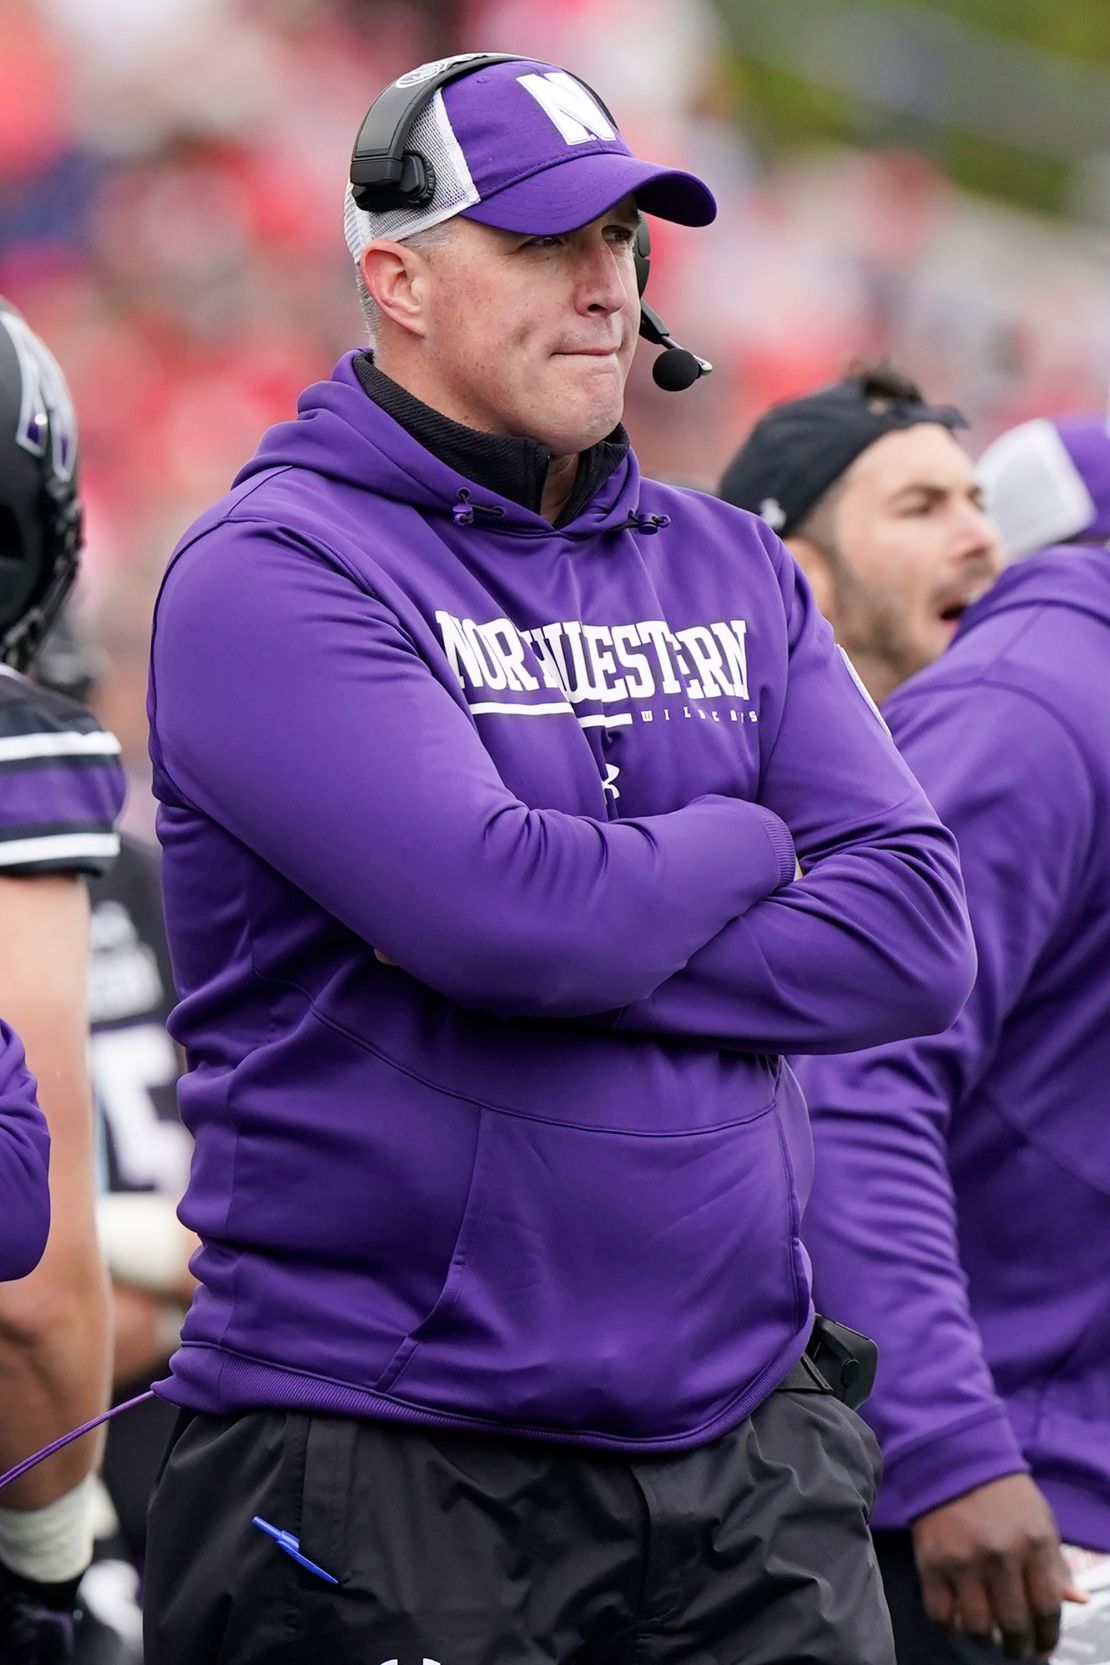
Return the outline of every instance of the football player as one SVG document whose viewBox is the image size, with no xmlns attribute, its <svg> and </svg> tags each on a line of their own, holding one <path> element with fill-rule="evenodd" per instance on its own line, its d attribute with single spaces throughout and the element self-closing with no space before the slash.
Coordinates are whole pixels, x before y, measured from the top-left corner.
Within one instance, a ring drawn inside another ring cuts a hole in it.
<svg viewBox="0 0 1110 1665">
<path fill-rule="evenodd" d="M 88 878 L 103 873 L 119 851 L 115 824 L 124 796 L 118 743 L 85 709 L 22 675 L 75 578 L 81 539 L 81 514 L 76 492 L 76 429 L 69 389 L 51 353 L 16 310 L 0 299 L 0 1010 L 22 1037 L 52 1138 L 52 1227 L 43 1260 L 31 1275 L 0 1290 L 0 1469 L 5 1469 L 106 1407 L 110 1369 L 108 1290 L 95 1230 L 93 1118 L 87 1059 L 86 987 L 89 957 Z M 91 1438 L 74 1443 L 9 1487 L 0 1500 L 0 1655 L 8 1665 L 34 1665 L 70 1655 L 77 1584 L 89 1561 L 92 1539 L 92 1476 L 100 1446 Z"/>
</svg>

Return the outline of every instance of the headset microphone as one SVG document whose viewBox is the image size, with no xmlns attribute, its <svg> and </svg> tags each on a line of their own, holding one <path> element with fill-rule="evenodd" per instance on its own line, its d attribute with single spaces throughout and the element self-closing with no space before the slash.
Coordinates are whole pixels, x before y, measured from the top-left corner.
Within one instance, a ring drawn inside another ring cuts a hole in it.
<svg viewBox="0 0 1110 1665">
<path fill-rule="evenodd" d="M 664 348 L 653 365 L 653 379 L 660 388 L 667 391 L 681 391 L 691 386 L 702 376 L 711 373 L 713 366 L 709 361 L 700 358 L 674 341 L 658 313 L 642 299 L 649 273 L 651 245 L 647 223 L 641 214 L 638 221 L 634 249 L 637 282 L 641 300 L 640 334 L 645 340 Z"/>
<path fill-rule="evenodd" d="M 674 342 L 658 314 L 646 303 L 641 300 L 641 316 L 640 333 L 643 338 L 665 349 L 657 357 L 652 368 L 653 379 L 660 388 L 667 391 L 681 391 L 691 386 L 702 376 L 712 372 L 712 364 Z"/>
</svg>

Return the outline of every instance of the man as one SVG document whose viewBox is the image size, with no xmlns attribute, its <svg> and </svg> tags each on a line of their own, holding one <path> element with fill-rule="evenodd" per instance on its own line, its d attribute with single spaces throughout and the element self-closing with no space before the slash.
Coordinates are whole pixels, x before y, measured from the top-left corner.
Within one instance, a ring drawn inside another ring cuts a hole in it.
<svg viewBox="0 0 1110 1665">
<path fill-rule="evenodd" d="M 1110 1010 L 1099 962 L 1105 963 L 1105 858 L 1083 854 L 1104 791 L 1105 705 L 1097 691 L 1099 654 L 1106 654 L 1106 566 L 1057 552 L 1007 576 L 964 614 L 953 648 L 884 705 L 896 741 L 959 843 L 980 960 L 979 983 L 948 1034 L 844 1057 L 804 1060 L 799 1070 L 814 1116 L 818 1171 L 805 1223 L 819 1300 L 878 1339 L 881 1365 L 867 1416 L 881 1439 L 886 1467 L 874 1521 L 900 1662 L 983 1659 L 982 1651 L 937 1625 L 1001 1643 L 1010 1656 L 1052 1649 L 1068 1584 L 1052 1510 L 1065 1536 L 1086 1547 L 1109 1548 L 1106 1512 L 1106 1329 L 1100 1317 L 1106 1238 L 1100 1182 L 1057 1173 L 1057 1161 L 1094 1160 Z M 1008 491 L 996 480 L 989 504 L 1024 535 L 1034 515 L 1048 536 L 1098 534 L 1092 501 L 1054 428 L 1039 443 L 999 442 Z M 1087 423 L 1080 454 L 1096 453 L 1105 490 L 1108 442 Z M 850 556 L 858 567 L 877 554 L 864 523 Z M 889 647 L 879 636 L 872 644 L 874 665 Z M 895 552 L 886 590 L 900 580 Z M 984 485 L 1000 471 L 984 458 Z"/>
<path fill-rule="evenodd" d="M 86 710 L 26 679 L 23 672 L 74 578 L 80 539 L 80 514 L 75 491 L 76 435 L 68 389 L 51 354 L 19 314 L 0 300 L 0 1010 L 22 1037 L 52 1139 L 50 1178 L 52 1225 L 45 1255 L 33 1274 L 0 1290 L 0 1468 L 5 1469 L 103 1409 L 107 1401 L 110 1344 L 106 1287 L 94 1224 L 93 1123 L 87 1064 L 88 877 L 105 871 L 119 847 L 114 825 L 123 800 L 118 745 Z M 99 1447 L 94 1439 L 73 1444 L 8 1488 L 0 1501 L 0 1657 L 14 1665 L 68 1657 L 76 1586 L 92 1551 L 92 1475 Z"/>
<path fill-rule="evenodd" d="M 0 1021 L 0 1281 L 25 1277 L 35 1268 L 45 1247 L 49 1224 L 49 1133 L 36 1101 L 34 1080 L 27 1071 L 22 1046 L 7 1025 Z"/>
<path fill-rule="evenodd" d="M 761 418 L 724 473 L 718 492 L 727 501 L 762 515 L 780 534 L 808 577 L 818 604 L 875 702 L 880 704 L 908 677 L 933 661 L 950 643 L 964 609 L 986 591 L 1003 563 L 998 533 L 985 513 L 972 461 L 953 433 L 966 424 L 956 409 L 930 404 L 914 382 L 888 365 L 862 366 L 832 386 L 772 408 Z"/>
<path fill-rule="evenodd" d="M 169 932 L 182 1000 L 172 1025 L 190 1060 L 180 1099 L 197 1147 L 182 1216 L 200 1234 L 199 1286 L 164 1393 L 186 1411 L 152 1503 L 146 1590 L 148 1651 L 164 1665 L 181 1661 L 606 1660 L 888 1661 L 891 1645 L 865 1529 L 873 1456 L 853 1416 L 801 1359 L 813 1318 L 796 1220 L 810 1173 L 805 1109 L 778 1054 L 944 1028 L 973 976 L 952 845 L 851 679 L 792 562 L 767 528 L 704 497 L 642 481 L 619 419 L 641 313 L 634 252 L 639 210 L 703 224 L 715 208 L 700 180 L 634 159 L 590 89 L 547 63 L 469 57 L 404 75 L 384 97 L 424 99 L 378 154 L 405 153 L 401 193 L 350 196 L 346 222 L 376 346 L 347 355 L 178 546 L 157 607 L 149 701 Z"/>
</svg>

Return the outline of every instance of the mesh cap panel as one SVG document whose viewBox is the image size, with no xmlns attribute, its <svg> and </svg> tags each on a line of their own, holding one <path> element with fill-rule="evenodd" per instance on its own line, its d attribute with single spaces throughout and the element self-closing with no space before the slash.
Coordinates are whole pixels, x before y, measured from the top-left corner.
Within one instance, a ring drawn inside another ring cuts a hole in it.
<svg viewBox="0 0 1110 1665">
<path fill-rule="evenodd" d="M 402 241 L 445 220 L 478 203 L 479 194 L 448 118 L 441 90 L 437 92 L 416 118 L 407 148 L 420 152 L 429 160 L 435 176 L 435 190 L 431 201 L 420 209 L 401 208 L 382 213 L 367 213 L 356 206 L 350 184 L 346 188 L 344 203 L 344 231 L 349 249 L 356 264 L 366 243 L 378 238 Z"/>
<path fill-rule="evenodd" d="M 1095 518 L 1096 506 L 1087 485 L 1053 423 L 1040 418 L 1023 424 L 995 440 L 983 453 L 976 467 L 988 510 L 998 526 L 1010 558 L 1016 561 L 1035 550 L 1069 540 L 1084 531 Z"/>
</svg>

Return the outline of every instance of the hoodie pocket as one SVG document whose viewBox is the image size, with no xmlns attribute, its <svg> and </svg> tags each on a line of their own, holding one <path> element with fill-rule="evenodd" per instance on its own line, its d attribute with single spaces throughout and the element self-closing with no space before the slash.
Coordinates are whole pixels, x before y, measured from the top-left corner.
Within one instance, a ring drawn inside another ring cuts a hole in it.
<svg viewBox="0 0 1110 1665">
<path fill-rule="evenodd" d="M 378 1391 L 425 1409 L 487 1421 L 629 1439 L 678 1437 L 693 1432 L 726 1410 L 781 1355 L 807 1319 L 808 1290 L 797 1238 L 797 1205 L 776 1114 L 771 1107 L 742 1122 L 700 1131 L 660 1135 L 600 1130 L 483 1110 L 473 1179 L 454 1253 L 439 1298 L 425 1320 L 405 1340 L 376 1384 Z"/>
</svg>

